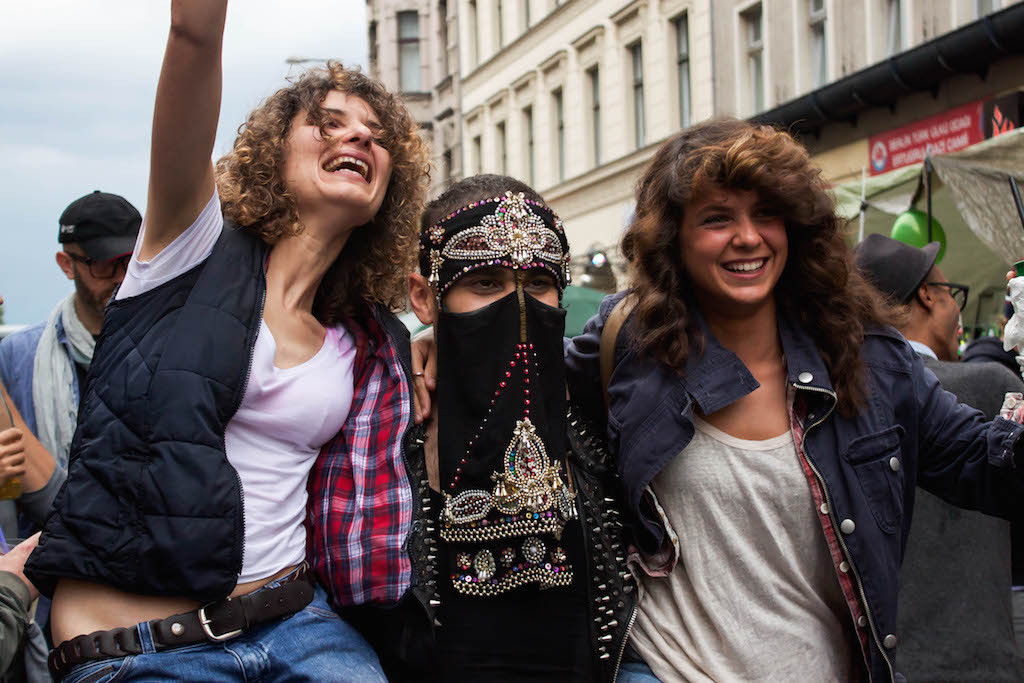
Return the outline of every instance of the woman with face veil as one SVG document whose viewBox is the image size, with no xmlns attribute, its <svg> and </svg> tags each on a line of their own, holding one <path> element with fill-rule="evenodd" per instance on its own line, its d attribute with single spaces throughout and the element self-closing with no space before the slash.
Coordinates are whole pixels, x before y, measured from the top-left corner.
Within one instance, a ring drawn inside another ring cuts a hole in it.
<svg viewBox="0 0 1024 683">
<path fill-rule="evenodd" d="M 410 276 L 410 301 L 421 321 L 434 326 L 439 354 L 436 401 L 428 424 L 424 454 L 431 490 L 424 515 L 436 529 L 437 554 L 426 572 L 438 610 L 432 637 L 433 666 L 410 677 L 416 680 L 459 681 L 612 681 L 624 649 L 624 634 L 633 609 L 634 585 L 625 568 L 621 518 L 616 498 L 618 486 L 601 439 L 573 411 L 567 402 L 563 350 L 565 315 L 559 300 L 568 281 L 568 244 L 562 222 L 531 187 L 507 176 L 483 175 L 463 179 L 429 204 L 422 221 L 420 273 Z"/>
</svg>

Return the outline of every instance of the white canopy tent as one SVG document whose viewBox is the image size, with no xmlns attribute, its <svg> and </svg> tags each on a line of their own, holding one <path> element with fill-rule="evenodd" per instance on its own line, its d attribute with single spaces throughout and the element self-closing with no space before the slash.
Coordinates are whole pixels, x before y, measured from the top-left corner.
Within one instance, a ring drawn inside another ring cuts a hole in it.
<svg viewBox="0 0 1024 683">
<path fill-rule="evenodd" d="M 944 229 L 947 243 L 945 254 L 939 265 L 948 280 L 969 285 L 971 294 L 962 319 L 966 329 L 987 328 L 998 323 L 1002 314 L 1006 272 L 1015 261 L 1024 259 L 1024 227 L 1013 200 L 1009 182 L 1011 174 L 1024 192 L 1024 133 L 1023 129 L 1003 134 L 957 152 L 929 157 L 934 170 L 932 177 L 932 214 Z M 889 234 L 897 216 L 910 208 L 926 211 L 926 191 L 923 162 L 876 176 L 848 182 L 833 188 L 839 214 L 849 220 L 851 243 L 873 233 Z"/>
</svg>

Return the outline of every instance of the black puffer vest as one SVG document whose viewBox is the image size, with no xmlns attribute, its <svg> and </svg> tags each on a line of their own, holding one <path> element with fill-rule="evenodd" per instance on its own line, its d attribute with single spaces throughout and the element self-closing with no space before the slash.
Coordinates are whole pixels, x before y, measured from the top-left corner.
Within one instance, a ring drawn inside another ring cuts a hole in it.
<svg viewBox="0 0 1024 683">
<path fill-rule="evenodd" d="M 90 371 L 88 388 L 71 448 L 68 477 L 55 500 L 38 546 L 26 566 L 26 574 L 43 593 L 52 594 L 57 579 L 67 577 L 108 584 L 131 593 L 178 596 L 205 602 L 227 596 L 234 587 L 243 561 L 244 529 L 241 483 L 225 455 L 224 432 L 243 396 L 266 290 L 264 269 L 267 247 L 258 239 L 227 224 L 209 259 L 181 276 L 139 296 L 112 302 L 108 307 Z"/>
</svg>

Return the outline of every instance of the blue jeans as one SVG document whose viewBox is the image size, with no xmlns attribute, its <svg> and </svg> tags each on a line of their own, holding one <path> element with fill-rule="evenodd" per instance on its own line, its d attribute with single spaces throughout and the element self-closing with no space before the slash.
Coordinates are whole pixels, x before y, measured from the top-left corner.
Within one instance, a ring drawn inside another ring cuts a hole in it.
<svg viewBox="0 0 1024 683">
<path fill-rule="evenodd" d="M 301 611 L 289 617 L 264 624 L 223 643 L 206 643 L 156 652 L 148 622 L 138 625 L 142 654 L 85 663 L 75 668 L 63 679 L 64 683 L 110 683 L 116 681 L 280 681 L 359 681 L 387 683 L 374 650 L 357 631 L 342 620 L 329 606 L 324 591 L 317 585 L 312 603 Z"/>
<path fill-rule="evenodd" d="M 620 667 L 617 683 L 660 683 L 660 679 L 655 676 L 650 668 L 635 651 L 632 647 L 628 647 Z"/>
</svg>

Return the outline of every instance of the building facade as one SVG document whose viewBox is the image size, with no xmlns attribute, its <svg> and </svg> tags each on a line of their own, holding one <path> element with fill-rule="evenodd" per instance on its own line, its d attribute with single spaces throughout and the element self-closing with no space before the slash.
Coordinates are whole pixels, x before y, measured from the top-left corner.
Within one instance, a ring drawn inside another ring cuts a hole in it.
<svg viewBox="0 0 1024 683">
<path fill-rule="evenodd" d="M 462 174 L 462 164 L 458 38 L 456 20 L 457 0 L 367 0 L 369 62 L 371 75 L 380 80 L 392 91 L 400 93 L 430 146 L 432 163 L 431 192 L 435 196 Z"/>
<path fill-rule="evenodd" d="M 437 191 L 450 179 L 481 172 L 505 173 L 521 178 L 539 190 L 565 221 L 576 254 L 600 247 L 621 267 L 614 248 L 632 212 L 633 184 L 662 141 L 682 128 L 715 115 L 762 118 L 794 128 L 833 183 L 859 177 L 869 160 L 869 137 L 971 100 L 1024 86 L 1024 65 L 1012 47 L 980 73 L 957 73 L 919 93 L 911 83 L 900 98 L 864 108 L 857 116 L 802 129 L 784 116 L 795 104 L 813 98 L 836 83 L 1021 2 L 1018 0 L 521 0 L 370 1 L 374 72 L 392 87 L 398 82 L 433 141 Z M 401 64 L 403 13 L 417 12 L 420 41 L 419 81 Z"/>
</svg>

